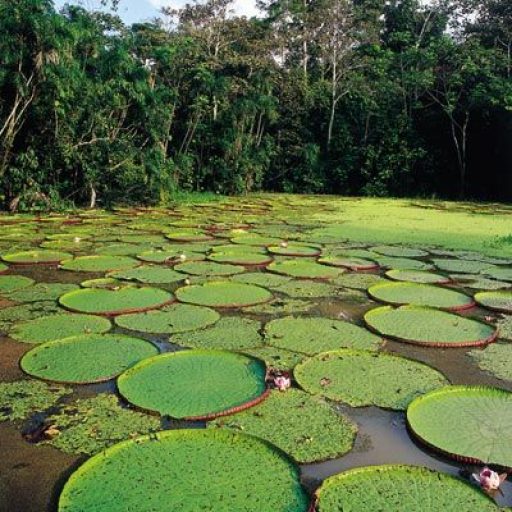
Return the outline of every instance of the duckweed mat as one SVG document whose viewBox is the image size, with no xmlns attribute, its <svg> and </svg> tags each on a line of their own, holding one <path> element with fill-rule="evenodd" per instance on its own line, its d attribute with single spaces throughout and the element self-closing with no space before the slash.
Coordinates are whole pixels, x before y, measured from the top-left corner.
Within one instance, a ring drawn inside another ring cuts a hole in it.
<svg viewBox="0 0 512 512">
<path fill-rule="evenodd" d="M 450 386 L 431 392 L 414 400 L 407 409 L 407 419 L 410 429 L 418 439 L 437 451 L 463 462 L 478 464 L 492 464 L 507 468 L 512 468 L 512 447 L 510 440 L 512 433 L 512 393 L 494 388 L 462 386 Z"/>
<path fill-rule="evenodd" d="M 399 465 L 386 465 L 356 468 L 331 477 L 324 481 L 317 493 L 317 512 L 363 512 L 473 512 L 477 510 L 483 512 L 497 512 L 498 508 L 490 498 L 475 487 L 459 478 L 422 467 Z"/>
<path fill-rule="evenodd" d="M 179 419 L 207 419 L 232 413 L 255 404 L 264 399 L 267 394 L 265 380 L 266 369 L 263 363 L 255 359 L 230 352 L 207 350 L 191 350 L 162 355 L 143 361 L 118 377 L 118 387 L 122 396 L 134 405 L 144 410 L 156 412 L 163 416 L 168 416 Z"/>
<path fill-rule="evenodd" d="M 473 319 L 434 309 L 416 306 L 405 306 L 395 309 L 389 306 L 374 309 L 365 314 L 364 319 L 369 327 L 383 336 L 409 343 L 434 347 L 455 347 L 484 346 L 494 341 L 498 334 L 497 329 L 492 326 Z"/>
<path fill-rule="evenodd" d="M 90 459 L 73 474 L 64 487 L 59 500 L 58 512 L 98 512 L 107 510 L 111 512 L 125 512 L 132 509 L 138 512 L 165 512 L 178 509 L 182 512 L 194 512 L 210 510 L 246 512 L 307 512 L 309 504 L 307 495 L 300 485 L 299 472 L 295 465 L 278 450 L 265 442 L 254 437 L 225 430 L 179 430 L 164 432 L 121 443 Z"/>
<path fill-rule="evenodd" d="M 404 410 L 413 399 L 427 392 L 449 384 L 446 378 L 438 371 L 422 363 L 392 354 L 353 350 L 339 350 L 318 355 L 303 362 L 295 368 L 294 375 L 300 386 L 309 393 L 320 395 L 332 400 L 341 401 L 353 407 L 375 406 L 396 410 Z"/>
<path fill-rule="evenodd" d="M 54 382 L 83 384 L 90 383 L 102 382 L 112 379 L 141 360 L 158 354 L 158 349 L 152 344 L 140 339 L 119 335 L 90 334 L 56 340 L 39 345 L 25 354 L 20 363 L 24 372 L 34 377 Z"/>
<path fill-rule="evenodd" d="M 247 411 L 242 412 L 230 417 L 218 419 L 209 424 L 209 428 L 226 428 L 252 435 L 267 440 L 287 453 L 296 461 L 300 463 L 311 463 L 340 457 L 351 450 L 358 427 L 348 418 L 334 411 L 332 407 L 320 399 L 311 396 L 299 390 L 291 389 L 286 392 L 273 391 L 264 402 Z"/>
</svg>

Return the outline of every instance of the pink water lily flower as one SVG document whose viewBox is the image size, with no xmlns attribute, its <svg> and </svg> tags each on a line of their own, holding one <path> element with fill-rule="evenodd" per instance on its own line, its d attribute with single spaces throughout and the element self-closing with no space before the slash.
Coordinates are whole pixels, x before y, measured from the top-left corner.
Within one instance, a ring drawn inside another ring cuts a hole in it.
<svg viewBox="0 0 512 512">
<path fill-rule="evenodd" d="M 285 391 L 291 387 L 291 381 L 290 377 L 286 374 L 282 374 L 274 377 L 273 382 L 276 388 L 280 391 Z"/>
<path fill-rule="evenodd" d="M 479 474 L 475 473 L 474 472 L 473 477 L 476 481 L 484 490 L 489 491 L 494 491 L 498 490 L 503 482 L 506 478 L 507 474 L 501 475 L 487 467 L 484 467 Z"/>
</svg>

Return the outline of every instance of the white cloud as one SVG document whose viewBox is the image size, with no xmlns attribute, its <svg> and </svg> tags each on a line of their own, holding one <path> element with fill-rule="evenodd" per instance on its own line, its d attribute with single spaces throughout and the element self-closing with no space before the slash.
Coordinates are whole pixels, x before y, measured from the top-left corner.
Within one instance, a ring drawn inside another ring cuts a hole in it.
<svg viewBox="0 0 512 512">
<path fill-rule="evenodd" d="M 255 0 L 234 0 L 234 6 L 235 12 L 240 15 L 252 16 L 258 14 L 258 10 L 255 4 Z M 150 3 L 157 8 L 160 8 L 166 6 L 173 6 L 178 7 L 183 5 L 188 2 L 185 0 L 149 0 Z"/>
</svg>

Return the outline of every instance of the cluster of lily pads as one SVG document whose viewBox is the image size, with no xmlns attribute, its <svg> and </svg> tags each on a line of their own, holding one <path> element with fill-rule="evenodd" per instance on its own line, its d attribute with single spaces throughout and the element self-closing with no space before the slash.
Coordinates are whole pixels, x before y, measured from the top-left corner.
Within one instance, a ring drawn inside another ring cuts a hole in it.
<svg viewBox="0 0 512 512">
<path fill-rule="evenodd" d="M 121 210 L 111 213 L 77 213 L 70 216 L 0 218 L 0 332 L 28 347 L 19 364 L 27 379 L 0 385 L 0 421 L 21 422 L 41 411 L 45 418 L 37 439 L 67 452 L 94 455 L 67 481 L 59 500 L 59 512 L 142 510 L 308 511 L 311 499 L 301 485 L 298 465 L 341 457 L 353 448 L 358 426 L 335 404 L 405 411 L 409 431 L 425 448 L 462 462 L 512 468 L 512 451 L 506 437 L 512 423 L 512 394 L 504 389 L 451 385 L 447 377 L 434 367 L 387 350 L 391 343 L 413 344 L 425 350 L 459 349 L 483 371 L 512 383 L 512 320 L 512 260 L 435 248 L 355 244 L 336 235 L 331 226 L 312 222 L 299 200 L 292 197 L 273 202 L 262 199 L 229 201 L 165 210 Z M 491 498 L 463 480 L 420 467 L 391 465 L 354 469 L 327 479 L 316 493 L 313 502 L 318 512 L 377 510 L 437 510 L 498 510 Z M 77 399 L 74 392 L 78 387 L 115 380 L 117 393 Z M 274 385 L 273 376 L 293 374 L 293 387 L 288 390 Z M 169 417 L 178 429 L 162 430 Z M 347 303 L 357 314 L 344 313 Z"/>
</svg>

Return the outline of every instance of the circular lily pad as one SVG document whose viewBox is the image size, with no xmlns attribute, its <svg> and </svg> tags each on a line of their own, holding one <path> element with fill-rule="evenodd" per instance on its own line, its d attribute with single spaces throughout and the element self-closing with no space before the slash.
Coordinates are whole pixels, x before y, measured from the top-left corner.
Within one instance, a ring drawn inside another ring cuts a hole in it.
<svg viewBox="0 0 512 512">
<path fill-rule="evenodd" d="M 309 355 L 314 355 L 319 353 L 342 348 L 369 349 L 377 349 L 381 342 L 377 336 L 356 325 L 344 321 L 313 317 L 289 317 L 273 320 L 267 324 L 265 330 L 267 343 L 272 346 Z"/>
<path fill-rule="evenodd" d="M 504 318 L 500 319 L 498 323 L 499 331 L 499 337 L 508 341 L 512 341 L 512 316 L 505 316 Z M 1 310 L 0 313 L 1 315 Z"/>
<path fill-rule="evenodd" d="M 475 299 L 478 304 L 492 310 L 507 313 L 512 313 L 512 291 L 490 291 L 488 292 L 483 292 L 475 294 Z"/>
<path fill-rule="evenodd" d="M 368 292 L 371 297 L 382 302 L 395 305 L 405 305 L 409 304 L 413 305 L 430 307 L 454 311 L 461 311 L 474 307 L 475 303 L 471 297 L 451 289 L 443 288 L 425 284 L 405 282 L 391 282 L 378 284 L 369 288 Z"/>
<path fill-rule="evenodd" d="M 180 272 L 192 275 L 205 276 L 228 276 L 243 273 L 246 269 L 242 266 L 218 263 L 210 261 L 206 262 L 189 262 L 181 264 L 175 266 L 174 269 Z"/>
<path fill-rule="evenodd" d="M 178 248 L 172 248 L 174 249 L 162 250 L 153 250 L 144 252 L 137 255 L 137 259 L 150 263 L 172 263 L 180 261 L 180 257 L 185 257 L 187 261 L 200 261 L 205 259 L 205 255 Z"/>
<path fill-rule="evenodd" d="M 435 267 L 429 263 L 424 261 L 408 258 L 388 257 L 382 256 L 384 257 L 375 257 L 376 261 L 378 262 L 381 267 L 389 269 L 412 270 L 431 270 Z"/>
<path fill-rule="evenodd" d="M 407 411 L 407 419 L 410 429 L 418 439 L 438 451 L 463 462 L 478 464 L 493 464 L 508 468 L 512 468 L 512 446 L 510 442 L 512 419 L 512 392 L 493 388 L 460 386 L 449 386 L 417 398 L 411 403 Z"/>
<path fill-rule="evenodd" d="M 451 274 L 450 278 L 455 282 L 466 288 L 474 289 L 479 290 L 496 290 L 512 288 L 512 284 L 503 281 L 499 281 L 489 278 L 484 277 L 480 275 L 472 274 Z"/>
<path fill-rule="evenodd" d="M 5 295 L 9 300 L 16 302 L 31 303 L 29 302 L 52 301 L 56 301 L 61 295 L 78 289 L 79 287 L 73 284 L 59 283 L 38 283 L 34 285 L 17 290 Z"/>
<path fill-rule="evenodd" d="M 330 256 L 325 256 L 319 259 L 318 262 L 327 265 L 337 267 L 344 267 L 350 269 L 354 271 L 371 270 L 375 270 L 379 268 L 378 263 L 368 260 L 349 256 L 339 255 L 334 255 Z"/>
<path fill-rule="evenodd" d="M 267 290 L 257 286 L 240 283 L 224 281 L 208 282 L 203 284 L 184 287 L 179 289 L 175 292 L 178 300 L 182 302 L 206 306 L 224 308 L 229 308 L 250 306 L 264 303 L 272 299 L 272 294 Z"/>
<path fill-rule="evenodd" d="M 166 237 L 170 240 L 180 242 L 197 242 L 208 241 L 213 239 L 213 237 L 206 233 L 202 231 L 193 229 L 180 229 L 167 234 Z"/>
<path fill-rule="evenodd" d="M 277 292 L 285 294 L 293 298 L 311 298 L 334 297 L 338 294 L 338 288 L 330 283 L 307 280 L 296 279 L 286 283 L 278 287 L 272 288 Z"/>
<path fill-rule="evenodd" d="M 422 467 L 399 465 L 385 465 L 356 468 L 328 478 L 317 492 L 317 512 L 338 512 L 342 511 L 367 512 L 441 512 L 497 512 L 497 507 L 489 497 L 467 482 L 459 478 Z"/>
<path fill-rule="evenodd" d="M 271 256 L 257 252 L 239 251 L 232 251 L 218 252 L 216 251 L 208 256 L 208 260 L 220 263 L 227 263 L 236 265 L 257 266 L 262 266 L 270 263 L 274 260 Z M 245 247 L 244 245 L 239 247 Z"/>
<path fill-rule="evenodd" d="M 113 272 L 108 276 L 118 279 L 149 284 L 170 284 L 182 281 L 186 278 L 183 275 L 170 268 L 154 265 L 143 265 L 136 268 Z"/>
<path fill-rule="evenodd" d="M 9 293 L 32 285 L 36 282 L 32 279 L 24 276 L 12 275 L 0 275 L 0 294 Z"/>
<path fill-rule="evenodd" d="M 446 312 L 430 308 L 415 306 L 403 306 L 397 309 L 388 306 L 370 310 L 364 317 L 368 326 L 383 336 L 414 344 L 436 347 L 458 347 L 483 346 L 493 342 L 497 336 L 497 330 L 493 327 L 473 319 L 459 316 Z"/>
<path fill-rule="evenodd" d="M 123 328 L 135 331 L 159 334 L 169 334 L 185 332 L 197 329 L 202 329 L 215 323 L 220 319 L 220 315 L 214 310 L 208 308 L 183 304 L 174 304 L 159 310 L 136 314 L 118 316 L 115 320 L 116 324 Z"/>
<path fill-rule="evenodd" d="M 321 253 L 321 249 L 317 247 L 314 247 L 301 244 L 282 244 L 268 247 L 268 251 L 272 254 L 285 256 L 298 257 L 318 257 Z"/>
<path fill-rule="evenodd" d="M 117 288 L 124 285 L 121 282 L 113 278 L 101 278 L 97 279 L 93 279 L 84 281 L 79 284 L 83 288 L 103 288 L 112 289 Z"/>
<path fill-rule="evenodd" d="M 381 246 L 371 247 L 371 251 L 373 251 L 382 255 L 391 257 L 410 258 L 415 258 L 428 256 L 428 252 L 420 249 L 400 246 Z"/>
<path fill-rule="evenodd" d="M 60 307 L 54 302 L 45 301 L 39 302 L 29 303 L 2 308 L 0 310 L 0 332 L 7 332 L 16 322 L 27 321 L 44 316 L 61 312 Z"/>
<path fill-rule="evenodd" d="M 394 269 L 386 272 L 386 276 L 396 281 L 400 281 L 427 284 L 447 284 L 451 282 L 451 279 L 445 276 L 428 271 L 414 270 L 402 270 Z"/>
<path fill-rule="evenodd" d="M 267 288 L 277 288 L 291 281 L 291 278 L 289 277 L 273 274 L 265 272 L 255 272 L 251 273 L 246 273 L 238 275 L 233 276 L 232 280 L 237 282 L 259 286 Z"/>
<path fill-rule="evenodd" d="M 249 307 L 243 310 L 246 313 L 251 313 L 259 315 L 287 315 L 305 313 L 316 307 L 316 303 L 311 301 L 306 301 L 298 299 L 288 298 L 276 298 L 271 301 L 260 305 Z"/>
<path fill-rule="evenodd" d="M 512 345 L 509 343 L 496 343 L 491 345 L 484 350 L 475 350 L 469 353 L 470 357 L 476 361 L 479 368 L 493 375 L 501 380 L 508 381 L 512 381 Z"/>
<path fill-rule="evenodd" d="M 133 268 L 139 265 L 138 261 L 132 258 L 123 256 L 97 255 L 87 256 L 78 257 L 74 259 L 63 263 L 60 267 L 64 270 L 82 272 L 106 272 L 118 270 L 123 270 Z"/>
<path fill-rule="evenodd" d="M 9 268 L 8 266 L 0 262 L 0 274 L 6 272 Z"/>
<path fill-rule="evenodd" d="M 262 346 L 264 347 L 259 347 L 241 350 L 242 353 L 264 360 L 268 367 L 285 371 L 290 371 L 300 362 L 304 359 L 305 355 L 270 346 Z"/>
<path fill-rule="evenodd" d="M 59 301 L 62 306 L 71 311 L 89 314 L 96 314 L 106 316 L 112 316 L 149 311 L 170 304 L 173 300 L 173 296 L 169 293 L 163 290 L 157 288 L 125 286 L 115 290 L 98 288 L 84 289 L 73 291 L 62 296 Z"/>
<path fill-rule="evenodd" d="M 98 317 L 90 315 L 70 314 L 59 314 L 57 315 L 45 316 L 32 320 L 16 324 L 9 332 L 9 336 L 14 339 L 21 342 L 39 344 L 58 339 L 88 334 L 102 334 L 108 332 L 111 327 L 110 321 L 102 317 Z"/>
<path fill-rule="evenodd" d="M 486 268 L 481 272 L 494 279 L 503 281 L 512 282 L 512 268 L 508 267 L 509 268 L 501 268 L 496 267 L 492 268 Z"/>
<path fill-rule="evenodd" d="M 360 290 L 367 290 L 367 288 L 375 284 L 388 281 L 375 274 L 353 273 L 348 273 L 342 275 L 337 278 L 333 282 L 338 285 L 346 288 Z"/>
<path fill-rule="evenodd" d="M 256 234 L 249 234 L 235 237 L 230 240 L 235 244 L 266 247 L 278 245 L 283 241 L 281 239 L 269 236 L 264 236 Z"/>
<path fill-rule="evenodd" d="M 373 405 L 384 408 L 403 411 L 413 399 L 427 392 L 447 385 L 448 381 L 440 372 L 424 364 L 402 357 L 385 353 L 355 350 L 340 350 L 320 354 L 301 363 L 294 369 L 294 376 L 301 387 L 309 393 L 321 395 L 332 400 L 341 401 L 355 407 L 360 407 Z"/>
<path fill-rule="evenodd" d="M 140 253 L 151 250 L 153 247 L 150 245 L 144 244 L 120 243 L 115 244 L 111 244 L 99 247 L 94 252 L 99 255 L 112 256 L 135 256 Z"/>
<path fill-rule="evenodd" d="M 299 390 L 291 389 L 285 393 L 274 390 L 265 401 L 254 408 L 227 418 L 218 419 L 209 424 L 209 428 L 228 428 L 236 431 L 240 431 L 267 440 L 287 453 L 295 460 L 300 463 L 311 463 L 339 457 L 350 451 L 352 447 L 357 429 L 356 425 L 348 418 L 336 412 L 327 404 L 323 401 Z"/>
<path fill-rule="evenodd" d="M 323 265 L 313 262 L 305 260 L 289 260 L 281 262 L 274 262 L 267 267 L 269 271 L 288 276 L 301 278 L 318 279 L 325 279 L 336 278 L 340 273 L 339 269 Z"/>
<path fill-rule="evenodd" d="M 172 430 L 121 443 L 90 459 L 73 474 L 63 489 L 59 502 L 59 512 L 78 512 L 91 511 L 125 512 L 130 509 L 139 512 L 166 512 L 171 511 L 196 512 L 209 510 L 247 512 L 307 512 L 309 498 L 300 485 L 299 471 L 288 458 L 275 448 L 260 439 L 231 431 L 220 430 Z"/>
<path fill-rule="evenodd" d="M 437 268 L 444 271 L 452 273 L 458 273 L 477 274 L 489 267 L 489 264 L 483 262 L 470 260 L 452 259 L 433 259 L 432 261 Z"/>
<path fill-rule="evenodd" d="M 145 360 L 121 375 L 118 379 L 118 388 L 123 397 L 136 406 L 144 410 L 157 412 L 162 415 L 180 419 L 208 419 L 233 413 L 256 404 L 265 398 L 267 394 L 265 379 L 266 372 L 265 365 L 258 360 L 230 352 L 207 350 L 192 350 L 165 354 Z"/>
<path fill-rule="evenodd" d="M 20 363 L 23 371 L 32 376 L 45 380 L 56 382 L 81 384 L 103 382 L 112 379 L 141 360 L 158 354 L 158 349 L 148 341 L 119 335 L 90 334 L 56 340 L 39 345 L 25 354 Z"/>
<path fill-rule="evenodd" d="M 240 350 L 260 346 L 262 343 L 262 338 L 260 334 L 261 326 L 260 322 L 251 319 L 235 317 L 223 317 L 212 327 L 182 334 L 178 334 L 172 337 L 171 341 L 176 344 L 185 347 L 206 349 L 227 350 Z"/>
<path fill-rule="evenodd" d="M 71 254 L 63 252 L 46 250 L 34 250 L 10 253 L 2 255 L 1 259 L 6 262 L 16 265 L 33 265 L 58 264 L 73 257 Z"/>
</svg>

